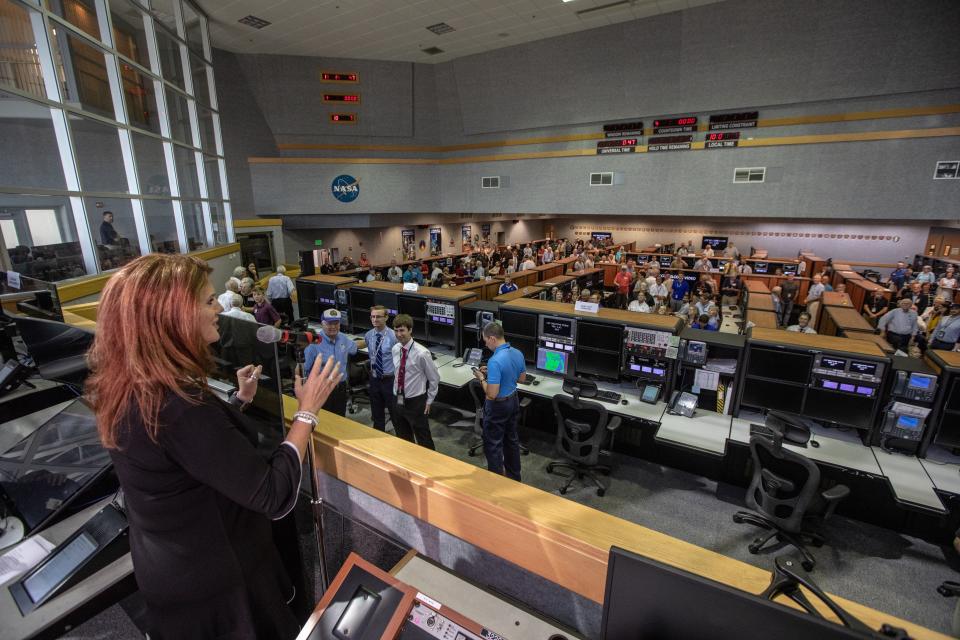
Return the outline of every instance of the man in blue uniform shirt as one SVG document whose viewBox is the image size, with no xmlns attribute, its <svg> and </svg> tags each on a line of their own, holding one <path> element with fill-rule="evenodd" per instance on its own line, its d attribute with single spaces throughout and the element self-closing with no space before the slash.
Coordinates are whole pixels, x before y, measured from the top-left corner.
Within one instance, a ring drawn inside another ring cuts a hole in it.
<svg viewBox="0 0 960 640">
<path fill-rule="evenodd" d="M 485 345 L 493 354 L 487 364 L 485 379 L 483 371 L 478 369 L 475 374 L 482 384 L 486 397 L 483 422 L 483 443 L 489 471 L 520 481 L 521 477 L 520 445 L 517 426 L 520 411 L 517 384 L 525 381 L 525 362 L 522 353 L 505 342 L 503 329 L 499 324 L 492 322 L 486 325 L 482 332 Z"/>
<path fill-rule="evenodd" d="M 505 282 L 501 284 L 498 290 L 498 294 L 501 295 L 515 291 L 518 289 L 517 285 L 513 283 L 512 279 L 509 275 L 505 277 Z"/>
<path fill-rule="evenodd" d="M 394 400 L 393 390 L 395 370 L 392 355 L 392 346 L 398 342 L 393 330 L 387 326 L 387 311 L 385 307 L 378 305 L 370 308 L 370 317 L 373 328 L 365 334 L 365 343 L 369 353 L 370 363 L 370 379 L 368 385 L 373 427 L 381 431 L 385 430 L 386 408 L 396 430 L 396 422 L 394 418 Z"/>
<path fill-rule="evenodd" d="M 347 400 L 347 377 L 349 356 L 356 354 L 358 349 L 357 342 L 340 333 L 340 327 L 341 313 L 335 309 L 327 309 L 322 316 L 323 336 L 318 343 L 311 344 L 305 350 L 304 377 L 308 376 L 315 362 L 319 359 L 322 364 L 331 355 L 340 366 L 340 371 L 344 372 L 344 377 L 334 390 L 330 394 L 322 408 L 338 415 L 345 416 Z"/>
</svg>

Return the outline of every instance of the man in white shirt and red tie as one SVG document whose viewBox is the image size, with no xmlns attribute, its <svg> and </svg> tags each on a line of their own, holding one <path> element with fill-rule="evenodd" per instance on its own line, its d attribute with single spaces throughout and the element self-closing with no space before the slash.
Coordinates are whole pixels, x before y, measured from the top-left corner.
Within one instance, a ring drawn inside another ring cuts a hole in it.
<svg viewBox="0 0 960 640">
<path fill-rule="evenodd" d="M 397 436 L 430 449 L 436 449 L 429 428 L 428 418 L 431 406 L 437 394 L 439 385 L 439 374 L 430 352 L 427 348 L 413 340 L 413 320 L 408 314 L 399 314 L 394 320 L 393 329 L 398 342 L 392 347 L 392 357 L 396 374 L 394 380 L 394 394 L 396 398 L 396 405 L 394 417 L 394 428 Z"/>
</svg>

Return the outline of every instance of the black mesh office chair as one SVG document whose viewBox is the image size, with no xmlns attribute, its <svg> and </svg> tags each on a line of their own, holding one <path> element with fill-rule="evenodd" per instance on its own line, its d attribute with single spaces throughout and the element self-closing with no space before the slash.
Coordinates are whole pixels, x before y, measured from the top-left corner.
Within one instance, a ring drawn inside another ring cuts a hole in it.
<svg viewBox="0 0 960 640">
<path fill-rule="evenodd" d="M 64 383 L 80 388 L 88 373 L 86 354 L 94 339 L 94 332 L 75 327 L 62 322 L 23 316 L 12 316 L 19 334 L 41 377 L 45 379 Z"/>
<path fill-rule="evenodd" d="M 586 402 L 581 399 L 596 397 L 597 387 L 595 383 L 577 378 L 566 378 L 562 388 L 567 395 L 553 395 L 553 406 L 557 424 L 556 447 L 563 460 L 549 462 L 546 468 L 547 473 L 553 473 L 557 469 L 568 469 L 572 472 L 563 486 L 558 489 L 561 494 L 565 494 L 574 481 L 581 478 L 588 480 L 597 487 L 596 494 L 603 497 L 608 487 L 598 478 L 597 473 L 610 474 L 610 466 L 598 464 L 600 450 L 608 435 L 619 427 L 621 420 L 619 416 L 609 417 L 606 406 L 597 402 Z"/>
<path fill-rule="evenodd" d="M 360 403 L 370 404 L 368 384 L 370 377 L 370 362 L 369 358 L 351 357 L 348 360 L 348 377 L 347 381 L 348 403 L 347 407 L 349 413 L 354 414 L 358 412 Z"/>
<path fill-rule="evenodd" d="M 821 535 L 804 527 L 812 520 L 824 520 L 832 514 L 838 503 L 850 493 L 848 486 L 837 484 L 825 490 L 821 487 L 820 470 L 814 462 L 799 453 L 782 447 L 783 437 L 779 431 L 773 429 L 773 436 L 753 435 L 749 444 L 754 467 L 752 479 L 746 494 L 746 502 L 751 511 L 739 511 L 733 515 L 734 522 L 750 524 L 768 530 L 768 534 L 757 538 L 747 547 L 751 554 L 757 554 L 773 538 L 793 546 L 800 552 L 804 569 L 811 572 L 816 561 L 804 545 L 808 542 L 819 547 L 825 542 Z"/>
<path fill-rule="evenodd" d="M 485 399 L 485 395 L 480 380 L 474 379 L 468 383 L 468 389 L 474 404 L 475 413 L 474 428 L 473 428 L 475 436 L 468 449 L 468 456 L 472 457 L 477 455 L 477 452 L 483 448 L 483 410 Z M 530 398 L 522 398 L 520 401 L 520 426 L 524 426 L 525 422 L 526 412 L 531 402 Z M 521 443 L 520 448 L 521 455 L 529 455 L 529 448 Z"/>
</svg>

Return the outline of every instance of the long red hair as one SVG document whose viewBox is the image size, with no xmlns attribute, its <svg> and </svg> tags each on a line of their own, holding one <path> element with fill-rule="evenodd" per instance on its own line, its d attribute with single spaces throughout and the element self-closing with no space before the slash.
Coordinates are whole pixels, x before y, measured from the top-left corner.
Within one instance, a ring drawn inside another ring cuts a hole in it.
<svg viewBox="0 0 960 640">
<path fill-rule="evenodd" d="M 157 442 L 158 414 L 168 389 L 189 400 L 189 387 L 204 387 L 207 374 L 214 367 L 209 345 L 203 341 L 198 305 L 212 269 L 201 259 L 184 255 L 150 254 L 132 261 L 111 277 L 104 289 L 99 303 L 96 336 L 88 355 L 91 373 L 84 388 L 94 408 L 102 443 L 109 448 L 117 448 L 119 431 L 123 419 L 132 411 L 139 413 L 151 439 Z"/>
</svg>

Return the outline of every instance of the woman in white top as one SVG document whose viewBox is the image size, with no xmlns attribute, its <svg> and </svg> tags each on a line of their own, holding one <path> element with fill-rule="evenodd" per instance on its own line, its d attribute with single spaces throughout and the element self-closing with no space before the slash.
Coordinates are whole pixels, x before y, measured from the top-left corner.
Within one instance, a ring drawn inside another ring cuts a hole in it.
<svg viewBox="0 0 960 640">
<path fill-rule="evenodd" d="M 954 302 L 954 294 L 958 283 L 954 269 L 951 265 L 939 280 L 937 294 L 943 297 L 947 303 Z"/>
</svg>

